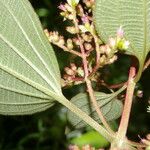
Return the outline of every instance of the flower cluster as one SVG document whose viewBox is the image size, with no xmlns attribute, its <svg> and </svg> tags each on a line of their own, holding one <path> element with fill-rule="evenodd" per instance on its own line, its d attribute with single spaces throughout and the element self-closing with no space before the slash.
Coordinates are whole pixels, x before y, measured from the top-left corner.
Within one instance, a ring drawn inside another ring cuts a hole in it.
<svg viewBox="0 0 150 150">
<path fill-rule="evenodd" d="M 81 58 L 81 65 L 77 67 L 74 63 L 64 69 L 65 75 L 64 73 L 62 81 L 62 86 L 72 85 L 82 83 L 84 82 L 84 77 L 87 76 L 92 80 L 95 81 L 100 77 L 100 74 L 97 72 L 99 68 L 101 68 L 106 65 L 110 64 L 117 60 L 117 56 L 116 53 L 120 50 L 126 50 L 129 46 L 129 41 L 127 41 L 124 37 L 124 32 L 121 26 L 118 30 L 115 38 L 109 38 L 109 40 L 107 44 L 102 43 L 96 32 L 92 16 L 92 10 L 94 6 L 94 0 L 83 0 L 82 5 L 79 2 L 79 0 L 67 0 L 67 3 L 62 4 L 61 3 L 59 7 L 61 16 L 63 16 L 64 20 L 69 20 L 71 23 L 71 25 L 66 27 L 66 31 L 70 34 L 71 34 L 71 38 L 66 39 L 57 32 L 49 32 L 46 28 L 45 33 L 48 38 L 50 42 L 56 45 L 65 51 L 66 51 L 75 55 Z M 85 64 L 83 63 L 87 63 L 87 68 L 85 72 Z M 87 59 L 87 60 L 83 62 L 83 58 Z"/>
<path fill-rule="evenodd" d="M 63 36 L 60 36 L 58 32 L 49 32 L 46 28 L 44 31 L 50 42 L 56 45 L 57 45 L 61 46 L 65 44 L 65 41 Z"/>
<path fill-rule="evenodd" d="M 78 66 L 74 63 L 70 63 L 70 66 L 69 67 L 65 67 L 64 69 L 64 73 L 61 81 L 62 88 L 63 87 L 69 86 L 76 85 L 80 84 L 84 82 L 84 71 L 83 66 L 76 67 Z M 100 76 L 100 73 L 96 72 L 95 74 L 90 77 L 91 81 L 95 81 L 96 82 Z M 92 73 L 92 69 L 89 65 L 89 73 Z"/>
<path fill-rule="evenodd" d="M 64 68 L 64 72 L 65 72 L 62 79 L 62 85 L 63 87 L 68 86 L 75 85 L 79 84 L 83 82 L 84 72 L 83 67 L 77 67 L 73 62 L 72 64 L 71 62 L 70 67 L 66 67 Z"/>
<path fill-rule="evenodd" d="M 102 66 L 107 64 L 111 64 L 115 61 L 117 60 L 117 56 L 116 53 L 121 50 L 127 50 L 129 47 L 129 43 L 130 45 L 129 41 L 127 41 L 124 37 L 124 32 L 121 26 L 117 31 L 117 34 L 115 38 L 109 38 L 109 40 L 107 44 L 103 45 L 100 46 L 100 54 L 101 52 L 100 65 Z"/>
</svg>

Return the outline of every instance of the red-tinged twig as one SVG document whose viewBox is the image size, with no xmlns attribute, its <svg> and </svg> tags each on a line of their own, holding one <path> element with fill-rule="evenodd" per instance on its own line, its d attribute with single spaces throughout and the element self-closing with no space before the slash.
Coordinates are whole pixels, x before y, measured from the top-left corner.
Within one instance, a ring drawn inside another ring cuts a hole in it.
<svg viewBox="0 0 150 150">
<path fill-rule="evenodd" d="M 88 78 L 89 75 L 88 64 L 86 53 L 84 48 L 83 43 L 79 34 L 77 34 L 77 37 L 79 41 L 80 51 L 81 49 L 82 58 L 83 66 L 85 75 L 84 76 L 85 81 L 87 86 L 87 91 L 88 89 L 89 96 L 94 107 L 103 124 L 108 131 L 113 135 L 115 134 L 108 124 L 101 111 L 97 103 L 94 93 L 91 82 Z M 74 20 L 73 20 L 75 25 L 76 31 L 80 32 L 79 31 L 78 20 L 77 21 L 76 11 L 74 11 Z"/>
<path fill-rule="evenodd" d="M 136 83 L 135 84 L 134 79 L 136 72 L 136 71 L 135 67 L 131 67 L 129 72 L 129 76 L 127 84 L 127 89 L 126 93 L 125 102 L 122 115 L 119 127 L 117 134 L 117 140 L 121 142 L 123 142 L 125 140 L 126 136 L 127 129 L 129 121 L 130 114 L 131 110 L 132 103 L 134 91 Z"/>
<path fill-rule="evenodd" d="M 110 89 L 115 89 L 120 88 L 127 84 L 127 82 L 123 82 L 118 84 L 110 85 L 107 84 L 103 82 L 101 82 L 101 86 L 102 85 Z"/>
</svg>

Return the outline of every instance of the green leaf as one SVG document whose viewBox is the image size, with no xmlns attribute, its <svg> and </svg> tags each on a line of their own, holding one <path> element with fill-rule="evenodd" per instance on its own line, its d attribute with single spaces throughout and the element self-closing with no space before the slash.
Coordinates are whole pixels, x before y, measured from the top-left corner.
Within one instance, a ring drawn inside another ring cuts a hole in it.
<svg viewBox="0 0 150 150">
<path fill-rule="evenodd" d="M 104 148 L 109 146 L 109 142 L 102 136 L 97 132 L 95 131 L 89 131 L 86 133 L 81 135 L 81 136 L 73 138 L 73 139 L 70 141 L 72 145 L 73 144 L 77 145 L 81 147 L 85 145 L 90 145 L 96 148 Z"/>
<path fill-rule="evenodd" d="M 60 84 L 60 74 L 58 66 L 54 52 L 47 39 L 43 32 L 41 25 L 37 16 L 33 10 L 30 4 L 27 0 L 1 0 L 0 3 L 0 66 L 0 114 L 9 115 L 16 115 L 31 114 L 37 112 L 42 111 L 52 106 L 54 101 L 63 96 L 62 95 Z"/>
<path fill-rule="evenodd" d="M 113 0 L 96 0 L 96 6 L 94 12 L 95 22 L 98 33 L 104 42 L 107 42 L 109 37 L 115 37 L 116 35 L 116 31 L 121 25 L 125 33 L 125 38 L 130 41 L 130 46 L 128 50 L 127 49 L 127 54 L 133 55 L 137 57 L 139 61 L 140 65 L 139 72 L 136 80 L 139 80 L 140 77 L 143 69 L 143 65 L 145 61 L 147 55 L 150 50 L 150 1 L 142 0 Z"/>
<path fill-rule="evenodd" d="M 95 96 L 97 100 L 97 102 L 101 110 L 107 121 L 110 121 L 118 118 L 119 117 L 120 117 L 122 111 L 122 107 L 123 107 L 121 102 L 114 97 L 117 95 L 113 94 L 107 94 L 100 92 L 95 92 Z M 88 96 L 88 94 L 84 93 L 80 93 L 71 99 L 71 102 L 74 104 L 83 111 L 90 116 L 96 121 L 100 123 L 101 123 L 97 114 L 97 113 L 94 108 L 90 102 L 90 100 Z M 76 128 L 80 128 L 85 126 L 85 123 L 79 118 L 72 113 L 73 112 L 68 111 L 67 116 L 68 114 L 68 118 L 72 125 L 76 127 Z"/>
</svg>

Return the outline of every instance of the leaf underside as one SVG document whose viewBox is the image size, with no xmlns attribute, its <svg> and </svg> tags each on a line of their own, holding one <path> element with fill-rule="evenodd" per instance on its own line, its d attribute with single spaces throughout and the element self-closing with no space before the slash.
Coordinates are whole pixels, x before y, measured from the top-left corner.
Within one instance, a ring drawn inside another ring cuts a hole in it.
<svg viewBox="0 0 150 150">
<path fill-rule="evenodd" d="M 103 114 L 107 121 L 109 121 L 114 120 L 120 117 L 122 110 L 123 106 L 121 102 L 115 98 L 115 96 L 111 94 L 107 94 L 100 92 L 95 92 L 95 96 L 97 100 L 97 102 Z M 84 93 L 80 93 L 71 99 L 71 102 L 74 104 L 83 111 L 90 116 L 96 121 L 100 123 L 102 123 L 101 122 L 97 114 L 97 113 L 94 108 L 90 102 L 90 98 L 89 100 L 88 94 Z M 70 122 L 74 127 L 79 128 L 84 127 L 85 125 L 85 123 L 78 117 L 75 114 L 68 110 L 67 115 Z"/>
<path fill-rule="evenodd" d="M 128 50 L 127 49 L 127 54 L 133 55 L 137 57 L 139 61 L 140 64 L 139 75 L 141 74 L 146 57 L 150 50 L 150 1 L 148 0 L 100 0 L 96 0 L 96 6 L 94 11 L 94 15 L 96 28 L 100 37 L 101 37 L 104 42 L 107 42 L 109 37 L 114 37 L 116 36 L 116 32 L 119 27 L 122 26 L 125 33 L 125 38 L 130 41 L 130 46 Z"/>
<path fill-rule="evenodd" d="M 35 13 L 30 4 L 27 0 L 1 0 L 0 3 L 0 114 L 9 115 L 16 115 L 31 114 L 37 112 L 42 111 L 48 108 L 53 105 L 55 98 L 57 101 L 57 96 L 62 96 L 60 84 L 60 74 L 56 58 L 52 48 L 49 43 L 43 32 L 41 25 L 38 18 Z"/>
</svg>

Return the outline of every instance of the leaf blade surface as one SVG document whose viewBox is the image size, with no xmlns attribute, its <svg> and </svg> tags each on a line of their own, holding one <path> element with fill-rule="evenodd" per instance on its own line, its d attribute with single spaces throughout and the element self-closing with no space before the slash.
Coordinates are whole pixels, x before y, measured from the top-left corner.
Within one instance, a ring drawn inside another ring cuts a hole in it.
<svg viewBox="0 0 150 150">
<path fill-rule="evenodd" d="M 114 37 L 116 36 L 116 32 L 119 28 L 121 25 L 125 33 L 125 38 L 130 41 L 130 46 L 126 53 L 132 55 L 136 56 L 138 59 L 140 64 L 139 69 L 139 73 L 137 78 L 140 78 L 141 72 L 142 74 L 143 67 L 146 57 L 150 50 L 150 1 L 148 0 L 131 0 L 133 1 L 127 0 L 96 0 L 96 6 L 94 12 L 95 22 L 98 33 L 104 42 L 107 42 L 109 37 Z"/>
<path fill-rule="evenodd" d="M 54 52 L 47 39 L 43 32 L 41 25 L 38 18 L 30 4 L 27 0 L 17 1 L 19 0 L 8 0 L 4 1 L 0 1 L 0 94 L 0 114 L 17 115 L 29 114 L 37 112 L 42 111 L 52 106 L 55 100 L 57 100 L 57 96 L 61 97 L 62 95 L 60 83 L 60 74 L 58 64 Z"/>
</svg>

